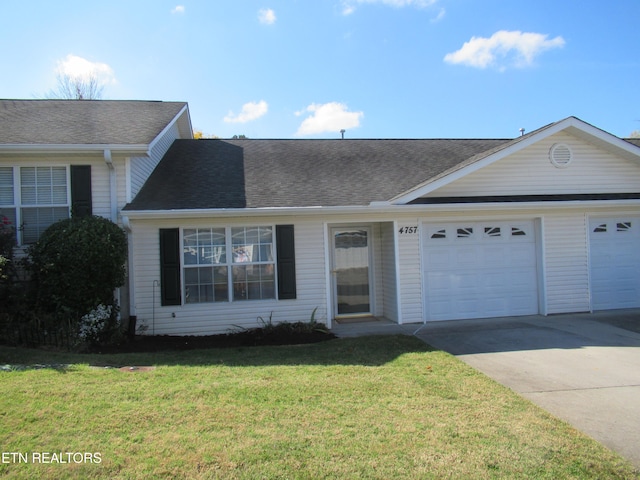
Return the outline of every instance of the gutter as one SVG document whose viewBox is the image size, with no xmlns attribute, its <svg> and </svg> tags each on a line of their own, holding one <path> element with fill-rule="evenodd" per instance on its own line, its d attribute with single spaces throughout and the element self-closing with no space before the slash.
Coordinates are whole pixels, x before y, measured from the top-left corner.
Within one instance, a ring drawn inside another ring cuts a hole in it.
<svg viewBox="0 0 640 480">
<path fill-rule="evenodd" d="M 320 206 L 300 207 L 278 207 L 235 209 L 186 209 L 164 210 L 126 210 L 122 213 L 126 215 L 132 220 L 159 219 L 200 218 L 256 217 L 275 216 L 323 215 L 372 214 L 400 214 L 404 213 L 421 214 L 427 214 L 433 212 L 450 212 L 490 210 L 507 211 L 574 208 L 600 209 L 618 207 L 640 206 L 640 199 L 610 200 L 570 201 L 520 202 L 498 203 L 494 202 L 478 203 L 435 204 L 423 205 L 390 205 L 377 202 L 373 205 L 361 206 L 344 206 L 324 207 Z"/>
<path fill-rule="evenodd" d="M 136 156 L 149 156 L 149 145 L 145 144 L 44 144 L 0 144 L 0 154 L 7 153 L 22 153 L 26 154 L 31 153 L 68 153 L 70 154 L 91 152 L 100 153 L 105 150 L 116 151 L 122 154 L 130 153 Z"/>
</svg>

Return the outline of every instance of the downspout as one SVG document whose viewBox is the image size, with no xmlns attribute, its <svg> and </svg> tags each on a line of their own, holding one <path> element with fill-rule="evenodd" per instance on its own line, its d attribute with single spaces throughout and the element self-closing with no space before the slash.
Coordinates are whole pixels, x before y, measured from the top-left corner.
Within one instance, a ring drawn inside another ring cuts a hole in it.
<svg viewBox="0 0 640 480">
<path fill-rule="evenodd" d="M 109 171 L 110 208 L 110 214 L 109 218 L 112 222 L 117 223 L 117 197 L 116 174 L 110 149 L 104 149 L 104 159 Z M 121 292 L 120 288 L 117 288 L 114 293 L 118 305 L 121 305 Z"/>
<path fill-rule="evenodd" d="M 129 295 L 129 308 L 130 322 L 134 323 L 137 319 L 135 295 L 134 280 L 134 250 L 132 238 L 132 229 L 129 218 L 128 216 L 123 216 L 122 219 L 123 226 L 127 235 L 128 254 L 127 257 L 127 272 Z M 136 333 L 129 331 L 132 335 Z"/>
<path fill-rule="evenodd" d="M 109 219 L 115 223 L 117 223 L 117 194 L 116 173 L 110 149 L 104 149 L 104 159 L 109 171 L 110 202 L 110 217 Z"/>
</svg>

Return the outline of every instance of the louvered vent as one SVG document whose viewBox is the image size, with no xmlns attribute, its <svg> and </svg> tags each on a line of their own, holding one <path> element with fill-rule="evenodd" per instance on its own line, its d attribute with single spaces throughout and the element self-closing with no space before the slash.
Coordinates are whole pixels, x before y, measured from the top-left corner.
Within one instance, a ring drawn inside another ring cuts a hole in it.
<svg viewBox="0 0 640 480">
<path fill-rule="evenodd" d="M 565 144 L 554 144 L 551 148 L 549 155 L 551 163 L 555 166 L 559 168 L 565 168 L 571 163 L 572 159 L 572 152 L 569 146 Z"/>
</svg>

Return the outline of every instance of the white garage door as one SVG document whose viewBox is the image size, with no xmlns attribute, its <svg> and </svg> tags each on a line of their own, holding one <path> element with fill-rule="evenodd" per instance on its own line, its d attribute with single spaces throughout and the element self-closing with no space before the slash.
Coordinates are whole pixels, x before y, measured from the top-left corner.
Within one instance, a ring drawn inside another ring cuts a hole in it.
<svg viewBox="0 0 640 480">
<path fill-rule="evenodd" d="M 535 231 L 533 221 L 516 222 L 462 222 L 438 225 L 424 224 L 423 254 L 426 295 L 425 302 L 427 318 L 431 320 L 465 319 L 534 314 L 538 313 L 538 291 Z"/>
<path fill-rule="evenodd" d="M 590 219 L 590 249 L 592 309 L 597 310 L 602 310 L 640 307 L 640 218 L 633 217 Z"/>
</svg>

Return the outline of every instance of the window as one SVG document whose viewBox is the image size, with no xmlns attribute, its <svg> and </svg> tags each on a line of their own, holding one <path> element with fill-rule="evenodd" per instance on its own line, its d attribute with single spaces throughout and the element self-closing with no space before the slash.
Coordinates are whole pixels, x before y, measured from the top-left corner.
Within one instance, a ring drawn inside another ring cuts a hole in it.
<svg viewBox="0 0 640 480">
<path fill-rule="evenodd" d="M 270 299 L 275 298 L 275 265 L 273 251 L 273 234 L 272 227 L 243 227 L 231 229 L 233 256 L 233 267 L 232 271 L 233 283 L 233 300 L 262 299 Z"/>
<path fill-rule="evenodd" d="M 441 229 L 436 232 L 432 234 L 430 238 L 435 239 L 446 239 L 446 229 Z"/>
<path fill-rule="evenodd" d="M 69 207 L 67 187 L 67 167 L 20 167 L 21 200 L 21 213 L 22 243 L 34 243 L 47 227 L 58 221 L 69 217 Z"/>
<path fill-rule="evenodd" d="M 489 237 L 500 237 L 501 235 L 501 228 L 499 227 L 485 227 L 484 230 L 485 235 Z"/>
<path fill-rule="evenodd" d="M 626 221 L 622 222 L 617 222 L 616 229 L 617 232 L 627 232 L 631 230 L 632 224 L 630 221 Z"/>
<path fill-rule="evenodd" d="M 184 295 L 185 303 L 196 303 L 264 299 L 274 299 L 276 295 L 274 243 L 273 227 L 269 226 L 251 227 L 211 228 L 185 229 L 183 235 Z"/>
<path fill-rule="evenodd" d="M 19 233 L 18 240 L 20 244 L 27 244 L 35 242 L 46 228 L 58 221 L 69 217 L 70 206 L 68 188 L 68 169 L 64 166 L 38 166 L 36 167 L 0 167 L 0 214 L 12 224 L 16 226 Z"/>
<path fill-rule="evenodd" d="M 224 228 L 209 228 L 207 229 L 185 229 L 183 237 L 183 249 L 185 296 L 185 303 L 195 303 L 221 301 L 228 301 L 228 269 L 226 257 L 226 237 Z"/>
<path fill-rule="evenodd" d="M 473 228 L 471 227 L 465 227 L 461 228 L 457 228 L 457 238 L 470 238 L 473 234 Z"/>
</svg>

